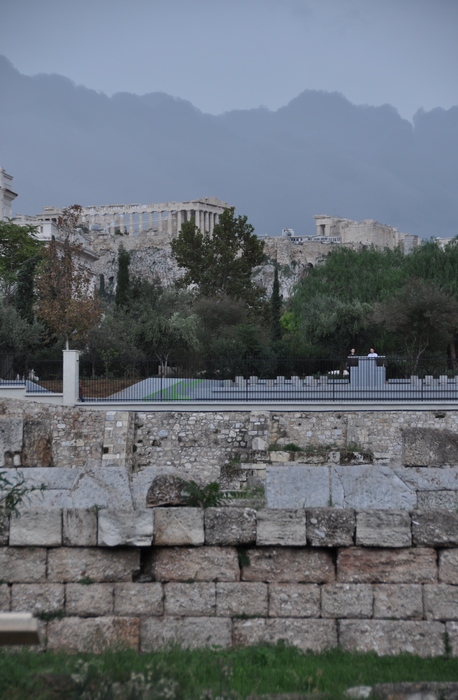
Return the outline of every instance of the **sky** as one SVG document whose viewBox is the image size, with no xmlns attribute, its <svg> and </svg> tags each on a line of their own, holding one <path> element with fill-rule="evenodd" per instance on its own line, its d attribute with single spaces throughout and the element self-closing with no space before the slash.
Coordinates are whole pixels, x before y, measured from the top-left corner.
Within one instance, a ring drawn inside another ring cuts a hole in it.
<svg viewBox="0 0 458 700">
<path fill-rule="evenodd" d="M 55 73 L 66 76 L 77 84 L 111 95 L 122 90 L 140 95 L 160 91 L 188 100 L 205 113 L 218 114 L 234 109 L 249 109 L 261 106 L 276 110 L 307 89 L 340 92 L 353 103 L 377 106 L 390 103 L 409 121 L 418 109 L 449 108 L 458 104 L 458 0 L 0 0 L 0 50 L 22 74 Z"/>
</svg>

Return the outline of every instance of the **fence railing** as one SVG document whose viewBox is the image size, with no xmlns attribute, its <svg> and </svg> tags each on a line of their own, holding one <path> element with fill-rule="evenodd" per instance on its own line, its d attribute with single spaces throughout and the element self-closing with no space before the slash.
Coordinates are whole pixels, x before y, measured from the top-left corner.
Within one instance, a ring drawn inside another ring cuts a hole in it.
<svg viewBox="0 0 458 700">
<path fill-rule="evenodd" d="M 28 392 L 33 393 L 41 393 L 45 392 L 62 393 L 63 389 L 63 365 L 62 360 L 58 361 L 54 360 L 37 360 L 27 355 L 14 353 L 0 353 L 0 385 L 6 386 L 25 385 Z"/>
</svg>

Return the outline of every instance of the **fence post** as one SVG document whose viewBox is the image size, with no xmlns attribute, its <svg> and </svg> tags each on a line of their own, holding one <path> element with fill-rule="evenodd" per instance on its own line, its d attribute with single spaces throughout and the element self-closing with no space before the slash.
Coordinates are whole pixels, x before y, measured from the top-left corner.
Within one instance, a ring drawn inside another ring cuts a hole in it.
<svg viewBox="0 0 458 700">
<path fill-rule="evenodd" d="M 63 405 L 71 406 L 77 404 L 79 397 L 79 356 L 80 352 L 77 350 L 63 350 Z"/>
</svg>

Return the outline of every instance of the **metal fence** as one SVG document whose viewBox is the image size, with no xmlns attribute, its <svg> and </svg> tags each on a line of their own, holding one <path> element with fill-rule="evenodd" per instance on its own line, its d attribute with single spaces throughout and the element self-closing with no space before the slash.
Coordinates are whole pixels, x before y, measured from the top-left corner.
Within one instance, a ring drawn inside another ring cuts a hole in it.
<svg viewBox="0 0 458 700">
<path fill-rule="evenodd" d="M 63 364 L 62 360 L 38 360 L 27 355 L 12 353 L 2 353 L 0 356 L 0 385 L 7 386 L 26 385 L 27 392 L 34 393 L 41 393 L 45 392 L 62 393 L 63 389 Z"/>
</svg>

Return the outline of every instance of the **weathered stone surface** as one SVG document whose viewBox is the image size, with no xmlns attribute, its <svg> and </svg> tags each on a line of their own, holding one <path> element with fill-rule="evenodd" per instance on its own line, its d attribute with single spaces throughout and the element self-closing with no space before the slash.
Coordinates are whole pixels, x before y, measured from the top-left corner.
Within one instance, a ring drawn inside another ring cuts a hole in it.
<svg viewBox="0 0 458 700">
<path fill-rule="evenodd" d="M 381 584 L 374 586 L 374 618 L 403 619 L 423 619 L 422 586 L 417 584 Z"/>
<path fill-rule="evenodd" d="M 148 490 L 146 497 L 146 503 L 147 507 L 169 506 L 186 506 L 186 497 L 183 488 L 183 478 L 170 474 L 162 474 L 155 477 Z"/>
<path fill-rule="evenodd" d="M 15 584 L 12 586 L 11 603 L 11 610 L 16 611 L 30 612 L 35 615 L 38 613 L 54 613 L 64 611 L 65 605 L 65 590 L 63 584 L 44 583 L 42 584 Z"/>
<path fill-rule="evenodd" d="M 39 417 L 26 416 L 24 421 L 23 436 L 23 441 L 22 464 L 27 467 L 52 467 L 53 463 L 52 437 L 52 422 L 50 416 L 43 414 Z"/>
<path fill-rule="evenodd" d="M 153 536 L 153 511 L 149 510 L 136 511 L 132 510 L 124 511 L 107 509 L 99 511 L 98 518 L 98 545 L 111 547 L 118 546 L 134 546 L 139 547 L 152 545 Z"/>
<path fill-rule="evenodd" d="M 5 583 L 0 583 L 0 611 L 5 612 L 11 611 L 10 610 L 11 588 Z"/>
<path fill-rule="evenodd" d="M 132 576 L 138 572 L 140 564 L 140 549 L 118 549 L 114 551 L 110 550 L 85 548 L 62 548 L 50 550 L 48 554 L 48 580 L 55 582 L 78 582 L 82 579 L 98 582 L 117 582 L 132 581 Z"/>
<path fill-rule="evenodd" d="M 93 617 L 109 615 L 113 613 L 114 601 L 114 588 L 112 584 L 102 583 L 96 583 L 88 585 L 77 583 L 67 583 L 66 588 L 66 613 L 69 615 L 75 615 L 81 617 Z"/>
<path fill-rule="evenodd" d="M 6 515 L 0 515 L 0 547 L 8 545 L 9 539 L 9 527 L 10 517 Z"/>
<path fill-rule="evenodd" d="M 458 504 L 458 493 L 455 491 L 447 491 L 426 491 L 417 493 L 417 502 L 419 510 L 441 510 L 456 511 Z"/>
<path fill-rule="evenodd" d="M 446 624 L 446 629 L 448 637 L 450 648 L 450 652 L 453 657 L 458 657 L 458 621 L 448 621 Z"/>
<path fill-rule="evenodd" d="M 326 507 L 328 508 L 312 508 L 307 510 L 307 538 L 309 543 L 315 547 L 327 547 L 350 546 L 354 543 L 355 523 L 355 511 L 351 509 L 341 509 Z"/>
<path fill-rule="evenodd" d="M 431 466 L 458 465 L 458 436 L 453 432 L 447 429 L 438 429 L 422 427 L 421 428 L 411 427 L 402 430 L 403 446 L 403 464 L 407 466 L 418 466 L 422 467 Z"/>
<path fill-rule="evenodd" d="M 47 552 L 45 548 L 24 548 L 2 547 L 0 550 L 0 574 L 2 582 L 13 583 L 41 582 L 46 580 L 46 562 Z"/>
<path fill-rule="evenodd" d="M 251 544 L 256 542 L 256 510 L 249 508 L 245 508 L 223 507 L 224 508 L 209 508 L 205 509 L 205 542 L 209 545 L 220 545 L 225 546 L 236 545 Z"/>
<path fill-rule="evenodd" d="M 166 617 L 162 618 L 149 618 L 141 620 L 141 652 L 156 651 L 174 645 L 179 645 L 185 648 L 193 649 L 214 646 L 225 648 L 231 647 L 232 641 L 231 635 L 232 629 L 232 621 L 228 618 L 200 617 L 191 617 L 183 618 Z"/>
<path fill-rule="evenodd" d="M 444 655 L 444 637 L 445 627 L 442 623 L 425 621 L 359 620 L 341 620 L 339 631 L 339 640 L 341 647 L 345 650 L 353 650 L 363 652 L 375 651 L 379 655 L 393 655 L 406 652 L 423 657 Z"/>
<path fill-rule="evenodd" d="M 246 620 L 233 620 L 233 637 L 234 645 L 240 645 L 245 646 L 265 643 L 274 644 L 281 640 L 304 651 L 318 652 L 337 646 L 337 634 L 335 620 L 324 620 L 289 618 L 278 618 L 266 619 L 262 618 Z"/>
<path fill-rule="evenodd" d="M 412 527 L 413 541 L 415 545 L 440 546 L 454 546 L 458 545 L 458 514 L 454 512 L 449 512 L 442 510 L 435 510 L 433 511 L 417 511 L 412 514 Z"/>
<path fill-rule="evenodd" d="M 23 445 L 23 421 L 22 417 L 6 416 L 0 416 L 0 468 L 7 466 L 13 466 L 14 454 L 20 455 Z"/>
<path fill-rule="evenodd" d="M 393 509 L 412 510 L 416 505 L 416 490 L 402 481 L 393 469 L 383 466 L 357 465 L 353 466 L 332 466 L 331 473 L 332 503 L 334 507 L 341 508 L 370 509 Z"/>
<path fill-rule="evenodd" d="M 393 470 L 405 484 L 419 492 L 441 492 L 445 490 L 455 492 L 458 490 L 458 467 L 441 468 L 435 467 L 429 467 L 405 468 L 397 467 Z"/>
<path fill-rule="evenodd" d="M 373 604 L 373 593 L 372 586 L 367 584 L 358 584 L 339 583 L 323 586 L 321 591 L 322 597 L 321 607 L 322 611 L 322 617 L 341 618 L 366 618 L 372 616 Z"/>
<path fill-rule="evenodd" d="M 365 696 L 370 698 L 374 697 L 378 700 L 455 700 L 458 696 L 458 684 L 454 682 L 431 682 L 376 683 L 370 690 L 372 694 Z"/>
<path fill-rule="evenodd" d="M 318 618 L 320 615 L 320 587 L 315 584 L 270 583 L 269 586 L 269 617 L 313 617 Z"/>
<path fill-rule="evenodd" d="M 311 583 L 326 583 L 334 580 L 335 576 L 333 561 L 330 552 L 317 550 L 312 551 L 304 549 L 266 547 L 261 549 L 250 549 L 246 551 L 247 562 L 242 562 L 242 580 L 249 581 L 255 581 L 296 583 L 300 582 Z"/>
<path fill-rule="evenodd" d="M 458 590 L 455 586 L 444 584 L 437 584 L 435 585 L 425 585 L 423 588 L 425 618 L 429 620 L 458 620 Z"/>
<path fill-rule="evenodd" d="M 23 509 L 18 517 L 12 517 L 10 524 L 10 536 L 9 540 L 10 546 L 45 546 L 52 547 L 62 545 L 62 517 L 61 512 L 57 510 L 53 511 L 47 510 Z"/>
<path fill-rule="evenodd" d="M 97 514 L 95 509 L 64 509 L 62 516 L 63 518 L 63 544 L 68 547 L 75 546 L 82 547 L 97 546 Z"/>
<path fill-rule="evenodd" d="M 454 549 L 452 550 L 439 550 L 439 582 L 457 585 L 458 583 L 458 550 Z"/>
<path fill-rule="evenodd" d="M 207 582 L 185 583 L 172 582 L 164 584 L 164 610 L 165 614 L 173 616 L 214 616 L 216 609 L 216 594 L 214 582 Z"/>
<path fill-rule="evenodd" d="M 151 570 L 155 581 L 239 581 L 240 575 L 236 548 L 222 547 L 188 548 L 182 548 L 158 549 L 152 553 Z"/>
<path fill-rule="evenodd" d="M 258 546 L 272 545 L 295 546 L 306 546 L 306 519 L 304 510 L 282 510 L 264 509 L 257 512 L 257 538 L 256 542 Z"/>
<path fill-rule="evenodd" d="M 225 617 L 242 616 L 266 616 L 268 613 L 268 588 L 266 584 L 262 583 L 246 583 L 242 582 L 232 583 L 227 583 L 221 582 L 216 584 L 216 595 L 217 615 Z"/>
<path fill-rule="evenodd" d="M 164 606 L 163 601 L 163 588 L 161 583 L 118 583 L 114 585 L 114 611 L 116 615 L 131 616 L 141 616 L 162 615 Z"/>
<path fill-rule="evenodd" d="M 49 622 L 47 631 L 48 639 L 48 649 L 72 652 L 93 652 L 98 653 L 108 648 L 127 648 L 137 651 L 139 646 L 139 632 L 140 626 L 138 618 L 108 617 L 84 619 L 73 617 L 69 617 L 61 620 L 53 620 Z"/>
<path fill-rule="evenodd" d="M 432 549 L 406 549 L 386 550 L 354 547 L 339 550 L 337 560 L 337 581 L 342 582 L 365 583 L 434 583 L 437 579 L 436 552 Z"/>
<path fill-rule="evenodd" d="M 154 543 L 156 546 L 201 545 L 204 543 L 204 511 L 200 508 L 180 507 L 182 508 L 156 508 L 154 511 Z"/>
<path fill-rule="evenodd" d="M 317 467 L 301 465 L 296 463 L 283 466 L 269 466 L 266 470 L 266 490 L 267 508 L 272 509 L 298 509 L 328 506 L 330 499 L 329 476 L 329 467 Z"/>
<path fill-rule="evenodd" d="M 389 548 L 407 547 L 411 546 L 412 541 L 411 528 L 411 521 L 409 513 L 405 511 L 397 511 L 393 510 L 387 511 L 374 509 L 370 510 L 357 511 L 356 516 L 356 545 L 363 546 L 391 547 Z"/>
</svg>

